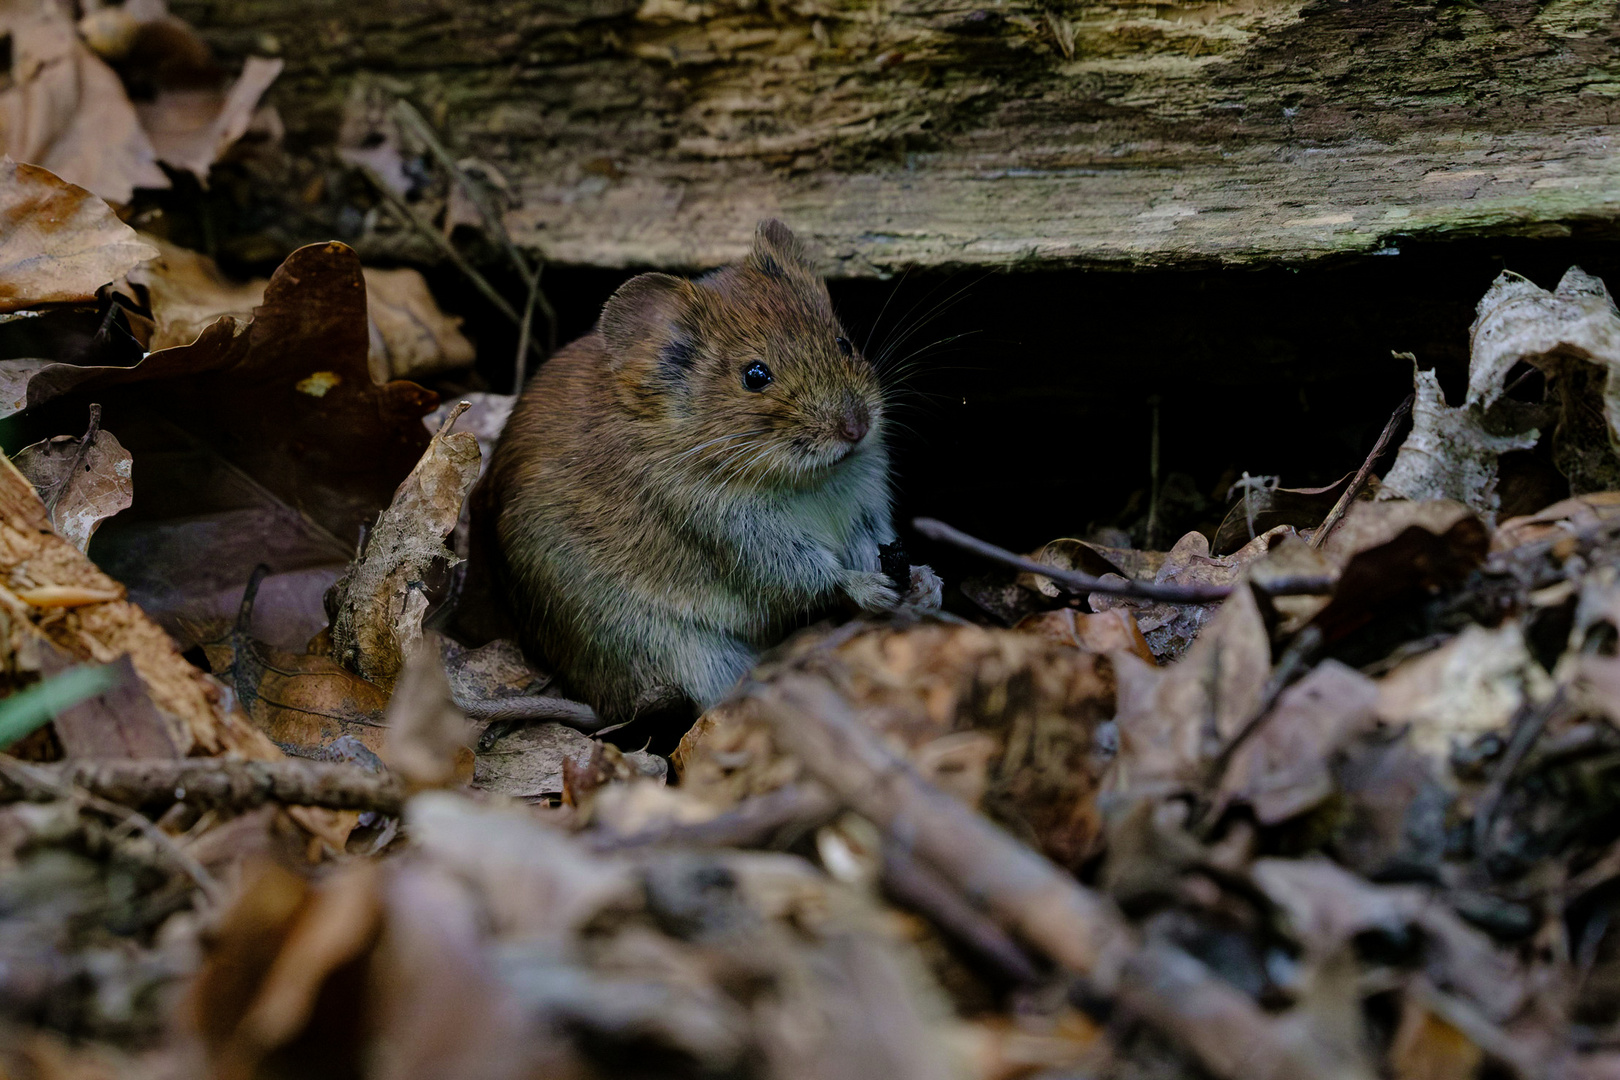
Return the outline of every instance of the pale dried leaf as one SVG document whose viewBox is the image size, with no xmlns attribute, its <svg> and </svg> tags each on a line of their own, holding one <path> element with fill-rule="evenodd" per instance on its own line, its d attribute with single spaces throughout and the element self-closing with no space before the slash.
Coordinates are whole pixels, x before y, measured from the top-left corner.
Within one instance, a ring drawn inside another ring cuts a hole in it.
<svg viewBox="0 0 1620 1080">
<path fill-rule="evenodd" d="M 332 627 L 334 654 L 346 667 L 389 689 L 403 666 L 405 654 L 420 633 L 426 602 L 420 588 L 412 585 L 425 579 L 435 561 L 453 562 L 455 557 L 442 543 L 456 524 L 467 495 L 478 475 L 481 458 L 476 438 L 468 433 L 452 432 L 448 423 L 431 441 L 420 461 L 396 492 L 392 505 L 380 515 L 363 552 L 340 585 L 340 597 Z"/>
<path fill-rule="evenodd" d="M 1577 358 L 1612 369 L 1620 362 L 1620 314 L 1602 281 L 1572 266 L 1551 293 L 1520 276 L 1504 271 L 1478 303 L 1471 331 L 1471 357 L 1467 402 L 1487 409 L 1501 396 L 1507 375 L 1516 363 L 1527 362 L 1540 367 L 1556 356 Z M 1616 420 L 1610 413 L 1611 431 Z"/>
<path fill-rule="evenodd" d="M 152 101 L 135 107 L 160 159 L 173 167 L 189 171 L 205 184 L 211 167 L 248 131 L 260 99 L 283 69 L 284 61 L 250 57 L 230 89 L 185 87 L 161 89 Z"/>
<path fill-rule="evenodd" d="M 1442 499 L 1460 501 L 1491 521 L 1500 504 L 1496 489 L 1499 456 L 1505 452 L 1533 448 L 1540 434 L 1534 430 L 1520 435 L 1500 436 L 1488 433 L 1483 426 L 1481 409 L 1472 403 L 1456 409 L 1448 406 L 1434 370 L 1415 372 L 1416 398 L 1413 408 L 1413 426 L 1384 482 L 1378 498 L 1420 501 Z"/>
<path fill-rule="evenodd" d="M 137 187 L 166 188 L 171 184 L 156 162 L 156 154 L 117 75 L 82 42 L 73 23 L 54 5 L 15 4 L 0 9 L 0 32 L 10 33 L 14 84 L 0 93 L 0 150 L 16 160 L 31 162 L 114 203 L 129 203 Z"/>
<path fill-rule="evenodd" d="M 93 442 L 80 460 L 81 439 L 63 435 L 22 448 L 12 460 L 45 499 L 54 495 L 55 504 L 50 511 L 54 529 L 83 553 L 101 523 L 131 505 L 133 498 L 132 456 L 109 431 L 96 431 Z"/>
<path fill-rule="evenodd" d="M 1411 725 L 1408 737 L 1414 747 L 1438 762 L 1446 762 L 1454 745 L 1467 743 L 1485 733 L 1503 728 L 1526 702 L 1543 703 L 1552 695 L 1551 678 L 1529 654 L 1519 622 L 1510 620 L 1492 631 L 1473 624 L 1440 648 L 1401 665 L 1379 682 L 1379 717 L 1392 725 Z"/>
<path fill-rule="evenodd" d="M 145 238 L 157 248 L 157 257 L 127 275 L 130 283 L 144 287 L 155 326 L 149 345 L 150 352 L 194 343 L 206 328 L 222 317 L 230 317 L 245 325 L 253 317 L 254 309 L 263 303 L 267 279 L 235 282 L 223 275 L 212 258 L 153 238 Z"/>
<path fill-rule="evenodd" d="M 40 166 L 16 163 L 8 157 L 0 161 L 0 232 L 0 311 L 12 311 L 53 303 L 92 301 L 100 288 L 158 253 L 121 222 L 106 203 L 85 189 L 65 181 Z"/>
<path fill-rule="evenodd" d="M 483 790 L 516 798 L 559 797 L 563 790 L 563 762 L 571 759 L 579 768 L 589 764 L 595 742 L 575 729 L 554 723 L 527 724 L 504 737 L 492 748 L 477 755 L 473 786 Z"/>
<path fill-rule="evenodd" d="M 385 270 L 366 268 L 365 273 L 371 346 L 369 360 L 373 380 L 380 383 L 399 378 L 414 379 L 471 364 L 476 356 L 473 345 L 460 331 L 462 319 L 445 315 L 438 306 L 419 271 L 407 268 Z M 463 428 L 477 433 L 477 429 L 464 423 Z"/>
</svg>

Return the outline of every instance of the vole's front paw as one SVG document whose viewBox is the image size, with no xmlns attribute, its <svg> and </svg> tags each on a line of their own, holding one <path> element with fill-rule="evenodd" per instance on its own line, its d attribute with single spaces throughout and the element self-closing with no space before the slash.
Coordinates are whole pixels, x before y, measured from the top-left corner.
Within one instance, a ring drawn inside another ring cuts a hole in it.
<svg viewBox="0 0 1620 1080">
<path fill-rule="evenodd" d="M 842 588 L 846 595 L 864 611 L 879 612 L 892 610 L 900 603 L 900 597 L 888 576 L 880 572 L 846 571 L 842 583 Z"/>
</svg>

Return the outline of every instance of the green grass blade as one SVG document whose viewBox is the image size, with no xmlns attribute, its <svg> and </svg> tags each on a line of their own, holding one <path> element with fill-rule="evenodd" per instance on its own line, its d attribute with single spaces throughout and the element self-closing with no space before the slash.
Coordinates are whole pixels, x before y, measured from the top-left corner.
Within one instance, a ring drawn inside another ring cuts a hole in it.
<svg viewBox="0 0 1620 1080">
<path fill-rule="evenodd" d="M 117 671 L 110 665 L 75 667 L 62 672 L 0 701 L 0 748 L 5 748 L 35 731 L 62 711 L 110 688 L 117 682 Z"/>
</svg>

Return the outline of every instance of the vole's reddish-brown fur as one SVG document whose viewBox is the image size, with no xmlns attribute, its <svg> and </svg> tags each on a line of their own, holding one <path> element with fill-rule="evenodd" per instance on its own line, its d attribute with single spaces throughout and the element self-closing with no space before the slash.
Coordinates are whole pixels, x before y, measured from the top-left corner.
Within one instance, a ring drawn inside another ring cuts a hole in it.
<svg viewBox="0 0 1620 1080">
<path fill-rule="evenodd" d="M 806 614 L 843 594 L 868 610 L 892 606 L 896 595 L 879 569 L 879 546 L 893 539 L 882 394 L 875 370 L 844 337 L 823 283 L 793 235 L 779 221 L 761 223 L 749 258 L 697 281 L 650 273 L 631 280 L 609 299 L 595 330 L 546 362 L 522 395 L 495 452 L 487 481 L 507 595 L 530 649 L 555 667 L 570 690 L 608 719 L 625 719 L 648 705 L 682 697 L 703 708 L 719 699 L 764 649 Z M 773 381 L 758 391 L 748 389 L 743 374 L 755 363 L 766 364 Z"/>
</svg>

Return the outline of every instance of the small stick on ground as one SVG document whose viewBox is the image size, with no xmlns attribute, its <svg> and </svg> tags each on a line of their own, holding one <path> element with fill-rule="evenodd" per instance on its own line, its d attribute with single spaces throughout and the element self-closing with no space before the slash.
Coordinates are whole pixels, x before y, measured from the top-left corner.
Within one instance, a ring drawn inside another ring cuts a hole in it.
<svg viewBox="0 0 1620 1080">
<path fill-rule="evenodd" d="M 55 509 L 60 500 L 78 476 L 99 432 L 102 415 L 102 407 L 97 403 L 91 403 L 89 407 L 89 416 L 86 432 L 81 438 L 72 464 L 44 499 L 47 513 L 55 525 Z"/>
<path fill-rule="evenodd" d="M 1160 480 L 1160 398 L 1157 394 L 1150 396 L 1148 400 L 1151 410 L 1150 483 L 1149 508 L 1145 533 L 1145 546 L 1151 549 L 1156 545 L 1159 525 Z"/>
<path fill-rule="evenodd" d="M 642 831 L 623 836 L 606 832 L 586 833 L 582 838 L 592 851 L 602 854 L 656 847 L 726 848 L 730 847 L 753 848 L 766 845 L 785 834 L 797 837 L 828 822 L 840 809 L 839 802 L 818 784 L 791 784 L 767 793 L 745 799 L 730 810 L 706 821 L 684 823 L 670 820 Z"/>
<path fill-rule="evenodd" d="M 829 684 L 811 675 L 780 669 L 769 682 L 747 681 L 742 692 L 755 714 L 769 724 L 774 740 L 851 809 L 873 823 L 887 840 L 927 867 L 1011 934 L 1187 1046 L 1211 1073 L 1228 1080 L 1360 1079 L 1362 1072 L 1334 1059 L 1307 1030 L 1271 1019 L 1251 999 L 1182 950 L 1160 943 L 1144 945 L 1115 905 L 926 780 L 888 749 Z"/>
<path fill-rule="evenodd" d="M 181 759 L 75 760 L 26 767 L 26 775 L 8 768 L 0 771 L 0 802 L 34 799 L 43 794 L 57 797 L 60 790 L 75 788 L 126 815 L 129 807 L 176 801 L 203 809 L 242 811 L 269 803 L 379 812 L 396 817 L 402 808 L 406 792 L 397 778 L 388 773 L 375 773 L 351 764 L 297 759 L 247 760 L 216 758 Z"/>
<path fill-rule="evenodd" d="M 139 832 L 195 883 L 211 906 L 220 906 L 226 898 L 225 888 L 195 858 L 185 851 L 167 834 L 141 813 L 95 794 L 74 783 L 70 777 L 62 777 L 50 771 L 51 767 L 23 763 L 6 755 L 0 755 L 0 778 L 7 787 L 21 792 L 24 798 L 65 799 L 112 818 L 134 832 Z"/>
<path fill-rule="evenodd" d="M 1388 421 L 1371 451 L 1318 529 L 1313 534 L 1308 542 L 1310 548 L 1319 549 L 1366 485 L 1374 467 L 1386 450 L 1400 424 L 1409 413 L 1415 401 L 1415 394 L 1409 394 Z"/>
<path fill-rule="evenodd" d="M 515 356 L 514 384 L 512 392 L 514 396 L 521 394 L 526 380 L 528 366 L 527 362 L 531 341 L 532 319 L 540 293 L 538 285 L 539 272 L 538 268 L 528 279 L 528 292 L 519 329 L 519 338 Z"/>
<path fill-rule="evenodd" d="M 1173 603 L 1201 604 L 1217 602 L 1229 596 L 1232 590 L 1230 586 L 1165 584 L 1133 581 L 1109 581 L 1079 572 L 1050 566 L 1018 555 L 964 533 L 936 519 L 918 518 L 912 521 L 913 527 L 927 538 L 954 546 L 986 559 L 1020 571 L 1042 575 L 1073 593 L 1082 595 L 1092 592 Z M 1265 587 L 1267 595 L 1322 595 L 1332 592 L 1331 578 L 1296 576 Z"/>
</svg>

